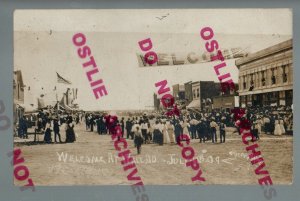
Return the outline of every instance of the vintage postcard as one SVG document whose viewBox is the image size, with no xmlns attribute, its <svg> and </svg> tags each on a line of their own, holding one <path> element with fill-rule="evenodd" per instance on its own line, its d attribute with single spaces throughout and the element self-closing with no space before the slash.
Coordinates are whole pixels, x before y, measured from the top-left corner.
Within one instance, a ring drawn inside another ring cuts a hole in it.
<svg viewBox="0 0 300 201">
<path fill-rule="evenodd" d="M 65 185 L 211 185 L 217 184 L 248 185 L 273 185 L 280 184 L 291 185 L 293 181 L 293 61 L 292 9 L 113 9 L 107 10 L 96 9 L 92 10 L 14 10 L 14 74 L 13 83 L 14 105 L 14 132 L 15 164 L 23 165 L 14 170 L 15 184 L 22 187 Z M 273 188 L 264 187 L 270 190 L 264 195 L 271 198 L 275 194 Z"/>
</svg>

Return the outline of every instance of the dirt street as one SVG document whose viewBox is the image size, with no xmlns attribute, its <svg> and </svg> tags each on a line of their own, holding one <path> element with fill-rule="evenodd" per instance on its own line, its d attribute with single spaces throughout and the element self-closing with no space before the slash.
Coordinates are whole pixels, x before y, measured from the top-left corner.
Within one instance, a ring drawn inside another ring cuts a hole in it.
<svg viewBox="0 0 300 201">
<path fill-rule="evenodd" d="M 25 140 L 15 139 L 15 147 L 21 148 L 25 163 L 29 167 L 30 175 L 36 186 L 61 185 L 113 185 L 134 184 L 126 179 L 128 172 L 124 172 L 115 151 L 110 135 L 99 135 L 95 132 L 87 132 L 83 124 L 75 127 L 75 132 L 77 136 L 77 142 L 69 144 L 44 144 L 28 145 L 29 143 L 24 141 L 33 141 L 33 136 L 31 135 L 29 140 Z M 257 179 L 262 177 L 254 174 L 254 167 L 247 158 L 247 154 L 245 150 L 245 145 L 241 142 L 241 137 L 236 134 L 228 133 L 226 143 L 220 144 L 212 144 L 211 141 L 200 144 L 198 140 L 192 140 L 191 145 L 195 150 L 197 158 L 201 164 L 202 176 L 207 180 L 204 182 L 192 182 L 191 178 L 197 173 L 189 167 L 185 167 L 185 162 L 181 156 L 181 149 L 177 144 L 172 145 L 168 144 L 161 146 L 154 144 L 143 145 L 141 155 L 137 155 L 136 149 L 133 144 L 133 140 L 128 140 L 130 150 L 132 151 L 138 170 L 138 174 L 142 179 L 145 185 L 167 185 L 190 184 L 258 184 Z M 273 180 L 274 184 L 291 184 L 293 179 L 293 136 L 279 136 L 262 135 L 258 143 L 266 164 L 266 170 L 268 170 Z M 15 185 L 23 185 L 18 182 L 15 179 Z M 63 138 L 65 138 L 65 133 L 61 131 Z M 44 136 L 39 136 L 41 141 Z"/>
</svg>

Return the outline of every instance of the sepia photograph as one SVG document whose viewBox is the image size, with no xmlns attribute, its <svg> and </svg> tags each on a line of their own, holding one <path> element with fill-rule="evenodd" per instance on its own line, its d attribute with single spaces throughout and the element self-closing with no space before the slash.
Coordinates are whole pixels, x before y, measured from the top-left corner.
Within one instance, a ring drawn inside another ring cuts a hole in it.
<svg viewBox="0 0 300 201">
<path fill-rule="evenodd" d="M 14 148 L 22 150 L 17 157 L 24 156 L 24 163 L 30 171 L 30 177 L 36 186 L 118 185 L 293 185 L 293 32 L 292 9 L 277 9 L 141 9 L 15 10 L 14 15 L 13 66 L 13 98 Z M 14 185 L 23 186 L 24 182 L 15 178 Z"/>
</svg>

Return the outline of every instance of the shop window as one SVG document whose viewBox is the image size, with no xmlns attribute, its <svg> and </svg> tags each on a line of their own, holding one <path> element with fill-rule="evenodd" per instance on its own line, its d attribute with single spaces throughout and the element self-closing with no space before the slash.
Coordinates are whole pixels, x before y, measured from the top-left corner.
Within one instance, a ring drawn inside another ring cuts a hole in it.
<svg viewBox="0 0 300 201">
<path fill-rule="evenodd" d="M 283 65 L 282 68 L 282 74 L 283 72 L 282 77 L 283 83 L 286 83 L 287 81 L 287 76 L 286 69 L 286 65 Z"/>
<path fill-rule="evenodd" d="M 271 77 L 272 85 L 275 84 L 276 84 L 276 77 L 274 75 Z"/>
<path fill-rule="evenodd" d="M 283 75 L 283 82 L 286 83 L 287 81 L 287 74 L 285 72 Z"/>
<path fill-rule="evenodd" d="M 265 86 L 266 82 L 265 78 L 263 77 L 261 81 L 262 81 L 262 86 Z"/>
<path fill-rule="evenodd" d="M 261 86 L 265 86 L 266 82 L 265 75 L 264 71 L 261 71 L 261 78 L 262 76 L 261 82 Z"/>
<path fill-rule="evenodd" d="M 249 91 L 252 91 L 254 88 L 254 83 L 252 79 L 250 82 L 250 86 Z"/>
<path fill-rule="evenodd" d="M 276 84 L 276 78 L 274 74 L 274 71 L 275 69 L 270 70 L 272 71 L 271 81 L 272 85 L 275 84 Z"/>
</svg>

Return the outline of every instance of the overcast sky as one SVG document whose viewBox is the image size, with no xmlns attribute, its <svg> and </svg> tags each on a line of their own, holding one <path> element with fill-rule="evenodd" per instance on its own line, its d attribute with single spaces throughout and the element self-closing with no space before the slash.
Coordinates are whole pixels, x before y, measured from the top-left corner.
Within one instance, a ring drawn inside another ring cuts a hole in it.
<svg viewBox="0 0 300 201">
<path fill-rule="evenodd" d="M 24 101 L 31 102 L 40 94 L 45 93 L 47 99 L 55 99 L 54 86 L 62 90 L 68 86 L 58 85 L 55 72 L 60 73 L 65 78 L 71 81 L 79 90 L 78 94 L 79 102 L 83 109 L 91 110 L 140 109 L 148 108 L 153 105 L 153 94 L 156 90 L 154 83 L 167 78 L 171 85 L 188 81 L 211 80 L 218 81 L 212 67 L 214 63 L 178 66 L 148 67 L 140 68 L 137 61 L 136 54 L 141 52 L 138 45 L 138 41 L 151 37 L 153 44 L 153 50 L 159 52 L 187 54 L 192 51 L 200 55 L 205 51 L 205 44 L 199 35 L 200 29 L 206 26 L 210 26 L 216 34 L 214 39 L 218 41 L 221 48 L 230 48 L 237 47 L 246 48 L 252 52 L 262 49 L 286 40 L 292 38 L 292 12 L 287 9 L 243 9 L 235 10 L 231 9 L 215 10 L 208 9 L 204 10 L 181 10 L 177 9 L 173 10 L 17 10 L 14 14 L 14 70 L 22 70 L 24 83 L 31 88 L 30 93 L 32 97 Z M 77 31 L 85 34 L 93 55 L 100 69 L 99 78 L 103 79 L 109 95 L 96 100 L 86 78 L 85 71 L 81 66 L 83 60 L 78 58 L 76 48 L 72 42 L 72 37 Z M 237 81 L 238 71 L 234 64 L 234 60 L 227 60 L 226 72 L 230 72 L 234 80 Z M 167 16 L 160 21 L 161 16 Z"/>
</svg>

